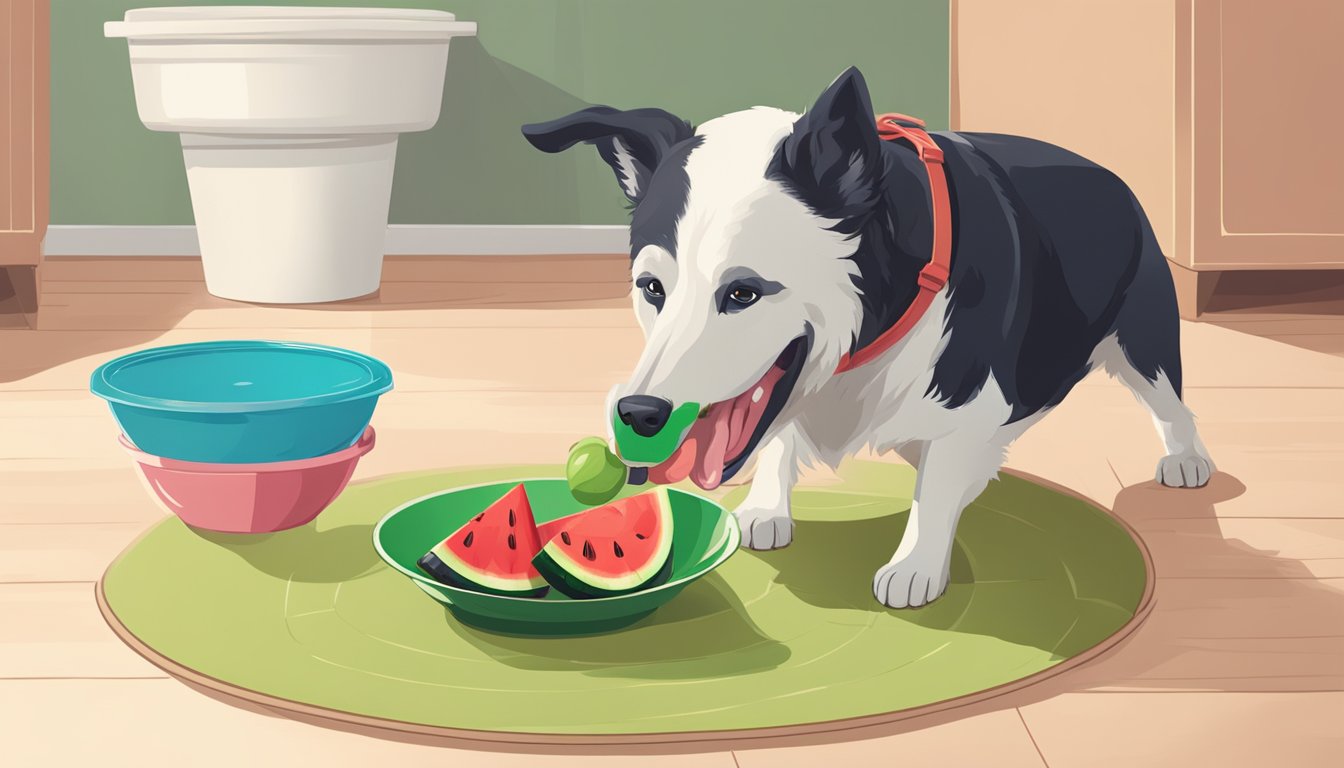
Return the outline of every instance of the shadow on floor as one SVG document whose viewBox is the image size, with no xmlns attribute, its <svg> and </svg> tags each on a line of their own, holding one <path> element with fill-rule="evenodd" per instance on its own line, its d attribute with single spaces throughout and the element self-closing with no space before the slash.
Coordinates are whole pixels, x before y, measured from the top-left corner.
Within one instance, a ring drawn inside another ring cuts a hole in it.
<svg viewBox="0 0 1344 768">
<path fill-rule="evenodd" d="M 1227 272 L 1219 276 L 1206 312 L 1199 317 L 1199 321 L 1313 351 L 1336 356 L 1344 356 L 1344 270 L 1329 271 Z"/>
<path fill-rule="evenodd" d="M 1276 552 L 1257 549 L 1224 534 L 1215 505 L 1239 496 L 1246 488 L 1236 478 L 1221 472 L 1202 490 L 1168 489 L 1150 481 L 1123 489 L 1114 502 L 1115 513 L 1135 528 L 1151 552 L 1158 577 L 1155 608 L 1138 631 L 1105 657 L 1063 675 L 1054 683 L 1069 690 L 1106 687 L 1146 690 L 1181 688 L 1232 691 L 1312 691 L 1344 687 L 1344 667 L 1338 653 L 1339 638 L 1344 636 L 1344 592 L 1323 585 L 1301 560 L 1278 557 Z M 1295 525 L 1291 517 L 1281 522 Z"/>
<path fill-rule="evenodd" d="M 795 522 L 795 541 L 783 550 L 741 553 L 760 560 L 775 570 L 774 581 L 802 601 L 818 607 L 879 613 L 900 622 L 954 635 L 977 635 L 1040 650 L 1058 658 L 1068 658 L 1086 650 L 1130 619 L 1143 594 L 1145 566 L 1129 535 L 1081 500 L 1008 474 L 992 484 L 963 514 L 952 550 L 949 587 L 939 599 L 921 608 L 894 610 L 879 604 L 872 594 L 873 575 L 888 561 L 902 539 L 909 519 L 908 483 L 913 483 L 913 471 L 892 473 L 877 489 L 851 479 L 830 513 L 807 509 Z M 803 490 L 794 496 L 796 506 L 806 497 Z M 869 474 L 886 465 L 874 462 Z"/>
<path fill-rule="evenodd" d="M 289 530 L 265 534 L 233 534 L 199 530 L 193 531 L 199 536 L 238 556 L 254 568 L 277 578 L 310 583 L 335 583 L 349 581 L 371 572 L 380 560 L 371 545 L 373 524 L 348 525 L 332 528 L 319 528 L 319 521 Z"/>
<path fill-rule="evenodd" d="M 727 677 L 754 673 L 775 668 L 791 657 L 789 648 L 764 634 L 754 623 L 733 590 L 726 585 L 718 574 L 712 573 L 688 586 L 676 599 L 633 627 L 617 633 L 571 638 L 538 638 L 516 637 L 475 630 L 450 617 L 445 619 L 450 628 L 473 645 L 505 664 L 524 669 L 547 671 L 578 671 L 594 677 L 612 677 L 657 680 L 700 679 L 708 674 Z M 641 637 L 656 638 L 656 642 L 640 642 Z M 640 632 L 657 627 L 657 632 Z"/>
</svg>

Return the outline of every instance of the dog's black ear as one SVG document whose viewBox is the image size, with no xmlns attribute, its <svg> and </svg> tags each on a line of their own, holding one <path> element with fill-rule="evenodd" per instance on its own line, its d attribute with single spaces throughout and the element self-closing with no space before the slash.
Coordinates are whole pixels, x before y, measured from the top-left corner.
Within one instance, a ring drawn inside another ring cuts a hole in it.
<svg viewBox="0 0 1344 768">
<path fill-rule="evenodd" d="M 839 76 L 795 124 L 792 133 L 782 143 L 772 164 L 770 176 L 781 180 L 820 216 L 843 220 L 858 216 L 871 209 L 878 201 L 882 171 L 881 148 L 868 89 L 858 68 L 851 67 Z"/>
<path fill-rule="evenodd" d="M 604 161 L 611 166 L 623 191 L 632 202 L 638 203 L 647 188 L 650 177 L 670 148 L 694 135 L 694 129 L 691 124 L 663 110 L 651 108 L 628 110 L 619 110 L 606 106 L 594 106 L 548 122 L 524 125 L 521 132 L 534 147 L 549 153 L 560 152 L 580 142 L 593 143 Z"/>
</svg>

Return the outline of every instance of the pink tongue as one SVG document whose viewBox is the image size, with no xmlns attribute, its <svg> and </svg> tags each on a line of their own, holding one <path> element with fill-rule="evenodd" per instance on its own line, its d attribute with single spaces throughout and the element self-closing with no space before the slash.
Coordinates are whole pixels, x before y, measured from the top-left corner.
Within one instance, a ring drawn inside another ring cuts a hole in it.
<svg viewBox="0 0 1344 768">
<path fill-rule="evenodd" d="M 670 458 L 661 464 L 650 468 L 649 480 L 657 484 L 667 484 L 680 482 L 689 476 L 696 485 L 707 490 L 715 488 L 720 484 L 729 438 L 729 420 L 733 400 L 712 405 L 704 417 L 697 420 L 682 443 Z"/>
<path fill-rule="evenodd" d="M 763 416 L 773 388 L 785 372 L 780 367 L 772 367 L 757 383 L 736 398 L 711 405 L 705 415 L 694 423 L 683 442 L 668 460 L 649 469 L 649 481 L 658 484 L 673 484 L 689 478 L 702 489 L 711 490 L 719 486 L 727 459 L 737 457 L 745 448 Z M 758 388 L 762 390 L 760 398 L 752 398 Z"/>
</svg>

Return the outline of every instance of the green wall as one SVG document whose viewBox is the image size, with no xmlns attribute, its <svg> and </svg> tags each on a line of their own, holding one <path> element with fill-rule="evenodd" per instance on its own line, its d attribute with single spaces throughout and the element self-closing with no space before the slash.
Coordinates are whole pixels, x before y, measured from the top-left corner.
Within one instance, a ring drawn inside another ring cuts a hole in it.
<svg viewBox="0 0 1344 768">
<path fill-rule="evenodd" d="M 758 104 L 801 110 L 845 67 L 857 64 L 868 78 L 876 110 L 920 115 L 934 128 L 946 127 L 948 116 L 948 0 L 494 0 L 288 0 L 299 5 L 388 5 L 445 9 L 480 24 L 479 38 L 457 38 L 450 49 L 442 115 L 434 130 L 401 138 L 391 212 L 392 223 L 531 224 L 614 224 L 628 220 L 624 202 L 609 171 L 587 147 L 552 157 L 533 150 L 519 135 L 519 124 L 552 118 L 594 102 L 621 107 L 660 106 L 694 122 Z M 135 112 L 125 40 L 103 38 L 102 22 L 120 18 L 126 9 L 157 4 L 148 0 L 52 0 L 52 222 L 56 224 L 190 224 L 192 215 L 177 135 L 145 130 Z M 172 0 L 161 5 L 217 5 L 223 0 Z M 237 4 L 275 4 L 284 0 L 254 0 Z"/>
</svg>

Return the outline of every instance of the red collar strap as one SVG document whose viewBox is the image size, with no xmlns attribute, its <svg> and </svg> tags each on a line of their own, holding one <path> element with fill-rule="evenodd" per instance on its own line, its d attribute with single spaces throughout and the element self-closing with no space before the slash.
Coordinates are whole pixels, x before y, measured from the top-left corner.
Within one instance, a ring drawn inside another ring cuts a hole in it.
<svg viewBox="0 0 1344 768">
<path fill-rule="evenodd" d="M 886 113 L 875 118 L 880 138 L 890 141 L 905 139 L 915 148 L 929 176 L 933 230 L 932 257 L 918 274 L 918 294 L 899 319 L 870 344 L 841 358 L 836 373 L 842 373 L 866 364 L 886 352 L 906 335 L 929 309 L 935 297 L 947 283 L 951 264 L 951 211 L 949 191 L 943 165 L 943 153 L 926 131 L 922 120 L 895 113 Z"/>
</svg>

